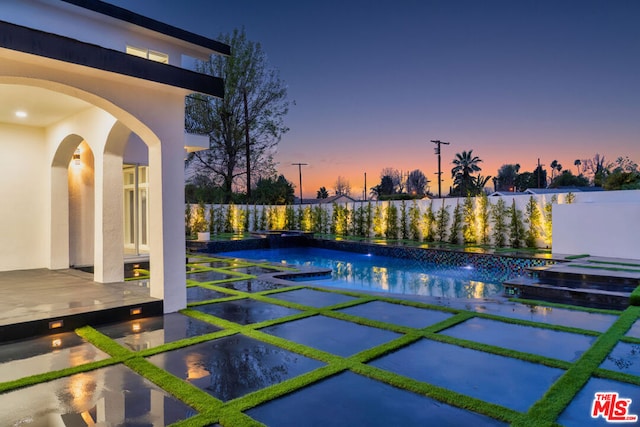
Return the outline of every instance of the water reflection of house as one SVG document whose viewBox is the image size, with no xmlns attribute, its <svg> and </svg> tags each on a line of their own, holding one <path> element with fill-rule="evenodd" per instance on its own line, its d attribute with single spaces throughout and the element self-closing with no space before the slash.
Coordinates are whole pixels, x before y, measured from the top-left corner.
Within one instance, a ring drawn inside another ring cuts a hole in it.
<svg viewBox="0 0 640 427">
<path fill-rule="evenodd" d="M 0 45 L 0 193 L 0 271 L 39 269 L 63 269 L 73 265 L 94 265 L 94 281 L 105 283 L 122 282 L 124 260 L 127 255 L 149 254 L 151 262 L 151 296 L 164 299 L 165 311 L 174 311 L 186 306 L 184 259 L 184 186 L 183 175 L 185 149 L 190 151 L 209 144 L 205 137 L 184 134 L 184 97 L 195 92 L 222 97 L 223 82 L 218 78 L 197 73 L 186 68 L 194 62 L 192 58 L 206 59 L 212 54 L 229 54 L 229 46 L 96 0 L 3 0 Z"/>
</svg>

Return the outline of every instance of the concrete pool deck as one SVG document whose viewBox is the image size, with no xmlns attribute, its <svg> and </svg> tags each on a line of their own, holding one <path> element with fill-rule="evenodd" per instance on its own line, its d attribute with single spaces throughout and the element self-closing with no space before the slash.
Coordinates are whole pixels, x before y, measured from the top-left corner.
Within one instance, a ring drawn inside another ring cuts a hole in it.
<svg viewBox="0 0 640 427">
<path fill-rule="evenodd" d="M 141 308 L 144 315 L 162 313 L 162 301 L 149 296 L 149 289 L 145 281 L 136 281 L 105 284 L 94 282 L 92 274 L 73 269 L 59 270 L 36 269 L 0 272 L 0 342 L 37 335 L 49 333 L 49 324 L 53 321 L 63 321 L 59 331 L 68 331 L 86 324 L 102 323 L 131 317 L 130 308 Z"/>
<path fill-rule="evenodd" d="M 632 399 L 627 415 L 640 414 L 640 326 L 638 306 L 622 311 L 590 311 L 540 304 L 526 304 L 507 301 L 447 301 L 322 288 L 306 282 L 288 288 L 263 281 L 255 276 L 271 269 L 266 265 L 223 260 L 214 257 L 191 257 L 188 278 L 189 309 L 182 313 L 105 325 L 70 333 L 11 342 L 0 346 L 0 407 L 16 408 L 0 415 L 0 425 L 18 425 L 28 419 L 73 425 L 146 423 L 157 426 L 175 422 L 191 425 L 344 425 L 552 425 L 609 425 L 604 417 L 591 418 L 591 405 L 596 392 L 617 392 L 620 398 Z"/>
</svg>

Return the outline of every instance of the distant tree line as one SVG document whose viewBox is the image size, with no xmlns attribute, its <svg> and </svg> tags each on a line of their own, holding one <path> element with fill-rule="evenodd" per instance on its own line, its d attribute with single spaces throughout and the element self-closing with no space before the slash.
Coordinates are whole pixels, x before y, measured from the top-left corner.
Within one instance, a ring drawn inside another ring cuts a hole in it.
<svg viewBox="0 0 640 427">
<path fill-rule="evenodd" d="M 547 176 L 546 170 L 539 166 L 532 172 L 520 172 L 520 164 L 505 164 L 500 167 L 493 181 L 495 190 L 509 192 L 521 192 L 529 188 L 551 188 L 584 187 L 590 186 L 601 187 L 607 190 L 619 190 L 640 189 L 640 171 L 637 164 L 627 156 L 618 158 L 613 162 L 606 162 L 605 157 L 596 153 L 592 159 L 574 160 L 577 175 L 573 174 L 571 170 L 565 169 L 556 159 L 550 163 L 551 171 L 551 177 Z"/>
</svg>

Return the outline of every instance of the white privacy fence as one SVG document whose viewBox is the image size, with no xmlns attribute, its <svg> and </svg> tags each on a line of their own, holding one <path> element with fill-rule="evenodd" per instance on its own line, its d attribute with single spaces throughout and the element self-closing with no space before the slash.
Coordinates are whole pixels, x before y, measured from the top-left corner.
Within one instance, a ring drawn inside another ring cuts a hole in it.
<svg viewBox="0 0 640 427">
<path fill-rule="evenodd" d="M 312 204 L 277 206 L 249 205 L 187 205 L 185 215 L 188 227 L 193 226 L 199 216 L 204 215 L 203 219 L 212 233 L 239 232 L 266 230 L 299 230 L 364 237 L 404 238 L 421 241 L 436 241 L 477 243 L 501 246 L 523 246 L 550 247 L 553 241 L 553 252 L 571 254 L 586 253 L 621 257 L 622 252 L 626 258 L 640 257 L 633 245 L 640 237 L 640 190 L 581 192 L 538 195 L 510 195 L 486 197 L 434 199 L 398 201 L 360 201 L 336 204 Z M 618 248 L 612 249 L 616 240 Z"/>
</svg>

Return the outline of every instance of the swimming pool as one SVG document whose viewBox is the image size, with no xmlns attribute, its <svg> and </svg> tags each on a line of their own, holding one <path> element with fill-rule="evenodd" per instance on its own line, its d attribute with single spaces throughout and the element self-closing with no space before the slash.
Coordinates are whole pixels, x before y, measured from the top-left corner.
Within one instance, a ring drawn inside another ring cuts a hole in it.
<svg viewBox="0 0 640 427">
<path fill-rule="evenodd" d="M 490 297 L 503 294 L 502 282 L 519 275 L 518 271 L 501 268 L 500 270 L 482 269 L 470 265 L 464 266 L 449 266 L 412 259 L 398 258 L 309 247 L 297 247 L 295 248 L 263 249 L 223 252 L 217 255 L 254 260 L 261 260 L 295 266 L 310 266 L 322 268 L 330 268 L 332 272 L 331 278 L 318 281 L 321 285 L 350 289 L 436 297 L 473 299 Z"/>
</svg>

